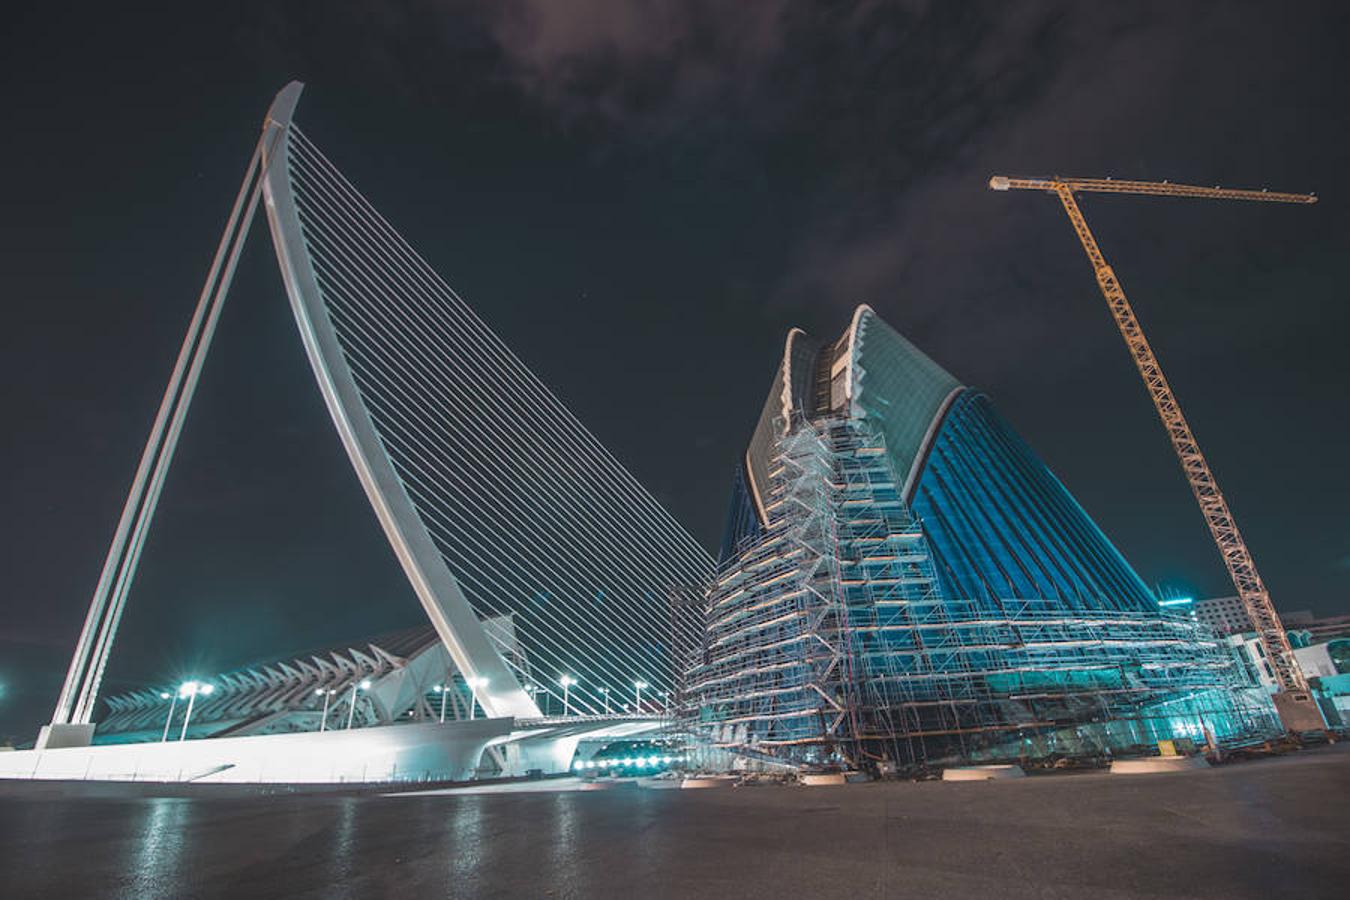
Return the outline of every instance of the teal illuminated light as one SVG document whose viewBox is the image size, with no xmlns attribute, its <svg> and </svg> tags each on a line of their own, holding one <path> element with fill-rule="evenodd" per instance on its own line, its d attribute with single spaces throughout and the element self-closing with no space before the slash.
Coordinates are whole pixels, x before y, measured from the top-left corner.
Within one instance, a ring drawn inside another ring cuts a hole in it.
<svg viewBox="0 0 1350 900">
<path fill-rule="evenodd" d="M 1172 607 L 1190 605 L 1194 603 L 1194 597 L 1180 597 L 1164 600 L 1157 601 L 1160 607 Z"/>
</svg>

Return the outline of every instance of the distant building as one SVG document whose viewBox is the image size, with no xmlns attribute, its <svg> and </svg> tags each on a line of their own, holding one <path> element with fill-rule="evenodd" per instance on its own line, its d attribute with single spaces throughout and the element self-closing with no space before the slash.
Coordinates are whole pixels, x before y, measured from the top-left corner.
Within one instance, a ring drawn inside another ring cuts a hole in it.
<svg viewBox="0 0 1350 900">
<path fill-rule="evenodd" d="M 1304 675 L 1309 679 L 1330 677 L 1350 673 L 1350 640 L 1341 639 L 1314 644 L 1295 649 L 1294 654 Z"/>
<path fill-rule="evenodd" d="M 1287 628 L 1296 629 L 1307 634 L 1310 643 L 1326 642 L 1336 638 L 1350 637 L 1350 615 L 1316 617 L 1306 610 L 1299 613 L 1285 614 L 1281 617 Z"/>
<path fill-rule="evenodd" d="M 1195 618 L 1200 622 L 1211 627 L 1221 636 L 1246 633 L 1254 629 L 1242 600 L 1236 595 L 1197 600 L 1192 607 Z"/>
<path fill-rule="evenodd" d="M 1241 599 L 1236 596 L 1224 596 L 1195 601 L 1190 607 L 1196 620 L 1214 629 L 1221 636 L 1252 632 L 1254 628 Z M 1305 643 L 1316 643 L 1334 638 L 1350 636 L 1350 615 L 1317 618 L 1310 610 L 1293 610 L 1279 613 L 1282 624 L 1287 630 L 1307 633 Z"/>
<path fill-rule="evenodd" d="M 981 393 L 962 384 L 864 306 L 841 337 L 825 344 L 793 329 L 736 478 L 717 575 L 696 610 L 684 601 L 679 619 L 702 629 L 702 640 L 685 655 L 684 709 L 715 745 L 742 756 L 800 764 L 903 765 L 1098 753 L 1175 737 L 1201 737 L 1201 721 L 1221 738 L 1259 732 L 1272 724 L 1270 701 L 1222 643 L 1185 613 L 1163 607 L 1068 491 Z"/>
<path fill-rule="evenodd" d="M 1309 644 L 1305 642 L 1306 632 L 1291 631 L 1290 636 L 1294 644 L 1294 656 L 1323 712 L 1328 724 L 1334 727 L 1350 723 L 1350 638 L 1339 638 Z M 1252 678 L 1259 682 L 1264 689 L 1273 694 L 1278 689 L 1262 643 L 1255 632 L 1228 635 L 1226 639 L 1236 658 Z"/>
<path fill-rule="evenodd" d="M 1305 675 L 1309 680 L 1312 691 L 1330 725 L 1343 727 L 1350 724 L 1350 638 L 1341 637 L 1312 644 L 1295 650 L 1295 656 Z"/>
<path fill-rule="evenodd" d="M 106 698 L 108 713 L 100 723 L 96 744 L 134 743 L 161 739 L 253 736 L 473 718 L 474 696 L 432 626 L 428 625 L 258 663 L 219 674 L 198 673 L 198 678 L 213 688 L 209 695 L 196 697 L 189 722 L 186 702 L 177 698 L 177 685 L 150 687 Z M 530 670 L 520 651 L 510 616 L 483 620 L 485 631 L 499 652 L 525 674 Z"/>
</svg>

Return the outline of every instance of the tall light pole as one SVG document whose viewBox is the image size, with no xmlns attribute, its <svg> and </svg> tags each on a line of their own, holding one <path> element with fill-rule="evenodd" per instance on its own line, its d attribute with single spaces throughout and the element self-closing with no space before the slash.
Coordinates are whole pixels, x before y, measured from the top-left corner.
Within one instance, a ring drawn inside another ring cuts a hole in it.
<svg viewBox="0 0 1350 900">
<path fill-rule="evenodd" d="M 358 687 L 362 691 L 370 689 L 371 683 L 369 679 L 364 679 L 358 683 L 353 681 L 352 690 L 352 694 L 349 706 L 349 712 L 346 724 L 346 730 L 350 730 L 353 722 L 355 705 Z"/>
<path fill-rule="evenodd" d="M 607 687 L 601 687 L 600 690 L 603 696 L 604 712 L 607 716 L 610 712 L 610 689 Z"/>
<path fill-rule="evenodd" d="M 170 699 L 171 701 L 167 718 L 165 724 L 161 741 L 162 743 L 167 741 L 167 737 L 171 724 L 176 705 L 177 693 L 161 692 L 160 699 Z"/>
<path fill-rule="evenodd" d="M 570 715 L 570 687 L 577 684 L 577 679 L 570 675 L 565 674 L 559 677 L 559 685 L 563 687 L 564 693 L 564 709 L 563 713 L 564 717 Z"/>
<path fill-rule="evenodd" d="M 445 720 L 446 703 L 449 692 L 448 686 L 440 684 L 433 685 L 433 690 L 440 695 L 441 699 L 440 701 L 439 722 L 443 724 Z"/>
<path fill-rule="evenodd" d="M 476 676 L 465 680 L 470 690 L 470 711 L 469 719 L 473 720 L 475 716 L 476 690 L 483 688 L 488 684 L 488 678 L 480 676 Z"/>
<path fill-rule="evenodd" d="M 324 699 L 320 732 L 326 731 L 326 725 L 331 697 L 335 694 L 335 689 L 331 688 L 320 688 L 315 691 L 315 695 L 322 695 Z"/>
<path fill-rule="evenodd" d="M 635 710 L 639 715 L 641 712 L 641 691 L 650 686 L 646 681 L 639 679 L 634 682 L 635 694 Z"/>
<path fill-rule="evenodd" d="M 214 689 L 212 685 L 195 681 L 187 681 L 179 688 L 179 697 L 187 697 L 188 705 L 180 734 L 180 742 L 185 740 L 186 733 L 195 704 L 195 697 L 200 694 L 205 696 L 211 694 Z"/>
</svg>

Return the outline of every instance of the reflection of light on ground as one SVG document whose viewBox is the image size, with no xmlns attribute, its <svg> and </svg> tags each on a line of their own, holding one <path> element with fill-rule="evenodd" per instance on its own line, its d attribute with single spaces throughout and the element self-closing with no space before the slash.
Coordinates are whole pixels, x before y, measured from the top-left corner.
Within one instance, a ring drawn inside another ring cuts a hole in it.
<svg viewBox="0 0 1350 900">
<path fill-rule="evenodd" d="M 388 797 L 422 797 L 438 795 L 461 795 L 515 793 L 547 793 L 608 790 L 618 788 L 637 788 L 637 781 L 633 779 L 609 779 L 597 781 L 589 781 L 574 777 L 507 782 L 448 788 L 439 788 L 421 791 L 403 791 L 382 795 Z"/>
<path fill-rule="evenodd" d="M 136 899 L 178 896 L 185 876 L 180 870 L 185 840 L 184 825 L 189 817 L 190 801 L 180 799 L 160 798 L 148 802 L 136 849 L 136 861 L 127 869 L 135 874 L 125 896 Z"/>
<path fill-rule="evenodd" d="M 883 896 L 1019 898 L 1133 896 L 1170 897 L 1186 892 L 1207 897 L 1344 896 L 1346 865 L 1338 805 L 1350 768 L 1350 741 L 1281 758 L 1171 774 L 1133 777 L 1055 774 L 983 784 L 893 782 L 816 788 L 761 787 L 710 791 L 652 790 L 628 784 L 605 791 L 428 796 L 399 801 L 367 793 L 202 790 L 191 801 L 150 801 L 144 785 L 64 787 L 0 782 L 0 897 L 76 898 L 255 897 L 301 898 L 390 897 L 590 898 Z"/>
<path fill-rule="evenodd" d="M 548 840 L 549 870 L 555 874 L 560 894 L 585 897 L 592 896 L 593 892 L 587 889 L 591 872 L 591 862 L 585 858 L 586 841 L 580 831 L 582 826 L 575 804 L 580 798 L 568 793 L 557 793 L 551 799 L 549 824 L 552 838 Z"/>
<path fill-rule="evenodd" d="M 351 895 L 353 870 L 357 850 L 355 836 L 356 829 L 357 803 L 356 798 L 342 798 L 333 841 L 331 843 L 329 870 L 332 874 L 331 884 L 335 892 L 331 896 L 339 897 Z"/>
<path fill-rule="evenodd" d="M 447 836 L 448 840 L 443 843 L 441 853 L 449 860 L 450 891 L 462 890 L 483 878 L 481 867 L 486 849 L 484 845 L 482 803 L 475 798 L 467 798 L 456 805 Z"/>
</svg>

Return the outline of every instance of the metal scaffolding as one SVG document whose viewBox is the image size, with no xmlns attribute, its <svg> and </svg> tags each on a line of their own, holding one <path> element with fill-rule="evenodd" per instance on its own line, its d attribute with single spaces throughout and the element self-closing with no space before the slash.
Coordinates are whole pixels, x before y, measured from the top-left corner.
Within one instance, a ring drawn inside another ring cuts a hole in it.
<svg viewBox="0 0 1350 900">
<path fill-rule="evenodd" d="M 863 419 L 797 417 L 780 438 L 770 468 L 766 528 L 724 561 L 701 601 L 683 596 L 676 612 L 677 631 L 702 630 L 702 642 L 685 641 L 681 702 L 685 723 L 717 747 L 746 756 L 803 765 L 914 766 L 957 760 L 986 760 L 1111 752 L 1169 737 L 1236 736 L 1270 728 L 1272 711 L 1224 645 L 1190 619 L 1157 612 L 1067 609 L 1057 597 L 974 601 L 944 594 L 922 526 L 905 505 L 880 432 Z"/>
</svg>

